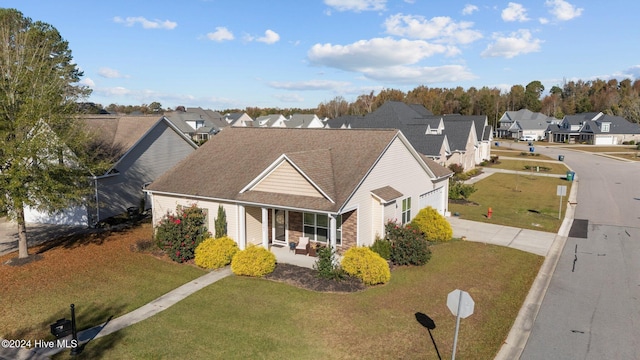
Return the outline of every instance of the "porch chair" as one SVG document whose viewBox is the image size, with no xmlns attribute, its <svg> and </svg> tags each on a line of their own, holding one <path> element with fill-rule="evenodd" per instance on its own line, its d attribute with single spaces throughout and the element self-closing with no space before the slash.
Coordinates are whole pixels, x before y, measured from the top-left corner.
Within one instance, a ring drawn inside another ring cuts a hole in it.
<svg viewBox="0 0 640 360">
<path fill-rule="evenodd" d="M 309 242 L 309 237 L 299 237 L 299 240 L 296 246 L 295 250 L 295 254 L 300 254 L 307 255 L 308 253 L 307 246 Z"/>
</svg>

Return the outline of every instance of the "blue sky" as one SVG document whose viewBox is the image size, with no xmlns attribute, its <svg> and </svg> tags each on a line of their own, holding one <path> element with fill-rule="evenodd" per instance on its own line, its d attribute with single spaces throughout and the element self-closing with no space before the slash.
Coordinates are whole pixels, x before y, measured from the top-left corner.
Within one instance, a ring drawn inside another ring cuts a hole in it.
<svg viewBox="0 0 640 360">
<path fill-rule="evenodd" d="M 106 106 L 110 104 L 136 105 L 158 101 L 165 107 L 196 106 L 218 110 L 248 107 L 313 108 L 338 96 L 354 102 L 358 95 L 388 89 L 410 90 L 420 85 L 431 87 L 496 87 L 507 90 L 514 84 L 525 85 L 534 80 L 541 80 L 547 90 L 568 80 L 640 78 L 640 27 L 635 25 L 640 9 L 639 1 L 557 0 L 520 1 L 352 0 L 222 0 L 142 1 L 2 0 L 2 7 L 19 9 L 25 16 L 52 24 L 69 43 L 75 61 L 84 72 L 83 82 L 94 90 L 89 100 Z"/>
</svg>

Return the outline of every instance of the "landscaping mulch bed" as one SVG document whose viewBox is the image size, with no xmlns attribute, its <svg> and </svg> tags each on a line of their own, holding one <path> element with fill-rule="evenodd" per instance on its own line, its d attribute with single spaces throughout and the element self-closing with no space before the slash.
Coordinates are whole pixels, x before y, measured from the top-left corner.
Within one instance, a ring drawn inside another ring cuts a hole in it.
<svg viewBox="0 0 640 360">
<path fill-rule="evenodd" d="M 272 273 L 265 276 L 264 278 L 269 280 L 281 282 L 294 286 L 314 291 L 323 292 L 359 292 L 367 288 L 359 279 L 351 277 L 346 277 L 340 280 L 335 280 L 325 279 L 318 277 L 318 271 L 313 269 L 282 263 L 278 263 L 275 269 Z"/>
</svg>

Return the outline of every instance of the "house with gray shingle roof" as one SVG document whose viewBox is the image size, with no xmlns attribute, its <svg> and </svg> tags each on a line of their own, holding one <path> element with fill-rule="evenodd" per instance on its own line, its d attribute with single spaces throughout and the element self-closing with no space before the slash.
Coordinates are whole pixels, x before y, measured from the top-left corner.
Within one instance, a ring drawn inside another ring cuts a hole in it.
<svg viewBox="0 0 640 360">
<path fill-rule="evenodd" d="M 321 119 L 316 116 L 318 115 L 312 114 L 292 114 L 285 122 L 285 126 L 288 128 L 323 128 L 324 124 Z"/>
<path fill-rule="evenodd" d="M 401 130 L 416 149 L 444 166 L 459 164 L 466 170 L 470 170 L 483 161 L 490 158 L 490 153 L 492 136 L 492 128 L 488 125 L 486 116 L 464 116 L 456 114 L 446 115 L 434 115 L 421 105 L 410 105 L 397 101 L 387 101 L 375 111 L 364 116 L 348 116 L 326 121 L 327 127 L 356 128 L 392 128 Z M 465 122 L 463 126 L 455 124 L 459 122 Z"/>
<path fill-rule="evenodd" d="M 522 109 L 517 111 L 506 111 L 498 121 L 498 127 L 496 130 L 496 136 L 502 138 L 507 138 L 520 139 L 526 136 L 533 137 L 537 140 L 545 139 L 547 134 L 547 128 L 551 125 L 558 124 L 562 121 L 554 117 L 551 117 L 538 112 L 533 112 L 527 109 Z"/>
<path fill-rule="evenodd" d="M 442 214 L 447 212 L 448 180 L 452 172 L 419 154 L 400 131 L 393 129 L 351 129 L 229 128 L 217 135 L 215 141 L 208 142 L 146 188 L 153 200 L 153 223 L 157 224 L 165 214 L 175 212 L 177 206 L 197 206 L 214 215 L 220 205 L 225 209 L 228 225 L 228 234 L 243 248 L 253 244 L 265 246 L 285 246 L 290 242 L 297 242 L 300 237 L 309 237 L 312 241 L 331 245 L 341 251 L 353 246 L 367 246 L 372 244 L 376 236 L 384 236 L 384 225 L 387 220 L 402 219 L 409 222 L 422 207 L 432 206 Z M 214 218 L 210 216 L 207 226 L 214 229 Z"/>
<path fill-rule="evenodd" d="M 185 134 L 189 136 L 192 140 L 200 143 L 208 140 L 228 125 L 221 115 L 215 111 L 200 109 L 202 108 L 189 108 L 185 111 L 176 111 L 165 113 L 165 116 L 171 121 Z"/>
<path fill-rule="evenodd" d="M 249 126 L 250 127 L 254 126 L 252 118 L 245 112 L 234 112 L 232 113 L 228 113 L 223 116 L 225 120 L 229 126 L 241 127 L 245 127 Z"/>
<path fill-rule="evenodd" d="M 549 142 L 581 143 L 599 145 L 616 145 L 631 141 L 637 142 L 640 141 L 640 125 L 632 123 L 619 116 L 607 115 L 600 112 L 598 113 L 592 112 L 565 116 L 560 124 L 548 126 Z"/>
<path fill-rule="evenodd" d="M 254 122 L 254 127 L 286 127 L 285 122 L 288 119 L 281 114 L 271 114 L 257 117 Z"/>
<path fill-rule="evenodd" d="M 92 155 L 101 158 L 110 165 L 100 173 L 88 174 L 94 187 L 93 197 L 85 203 L 58 213 L 52 214 L 40 212 L 34 209 L 25 209 L 25 218 L 26 222 L 68 225 L 93 226 L 99 222 L 114 216 L 126 213 L 128 208 L 151 208 L 151 203 L 142 189 L 197 149 L 197 145 L 170 121 L 164 116 L 160 118 L 156 115 L 148 116 L 88 115 L 83 117 L 85 128 L 92 138 Z"/>
</svg>

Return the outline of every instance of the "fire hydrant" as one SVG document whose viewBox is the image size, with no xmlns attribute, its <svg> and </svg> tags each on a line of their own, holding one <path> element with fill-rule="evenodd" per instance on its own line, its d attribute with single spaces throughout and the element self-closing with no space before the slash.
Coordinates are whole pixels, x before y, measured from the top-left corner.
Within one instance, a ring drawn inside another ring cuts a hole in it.
<svg viewBox="0 0 640 360">
<path fill-rule="evenodd" d="M 492 218 L 492 209 L 493 208 L 489 207 L 487 213 L 487 218 L 490 219 Z"/>
</svg>

